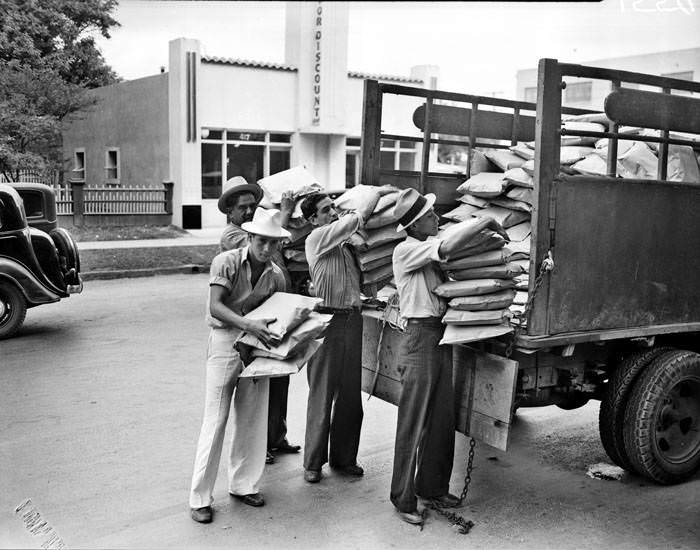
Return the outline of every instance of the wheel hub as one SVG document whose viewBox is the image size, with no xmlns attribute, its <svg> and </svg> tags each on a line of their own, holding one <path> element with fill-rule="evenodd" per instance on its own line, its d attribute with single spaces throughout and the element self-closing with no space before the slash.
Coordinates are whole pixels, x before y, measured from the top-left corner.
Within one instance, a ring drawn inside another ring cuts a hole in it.
<svg viewBox="0 0 700 550">
<path fill-rule="evenodd" d="M 681 380 L 672 387 L 664 401 L 657 417 L 655 436 L 656 445 L 662 457 L 670 463 L 682 463 L 697 452 L 700 447 L 700 379 L 692 377 Z"/>
<path fill-rule="evenodd" d="M 0 299 L 0 322 L 4 317 L 9 311 L 9 308 L 7 303 L 2 299 Z"/>
</svg>

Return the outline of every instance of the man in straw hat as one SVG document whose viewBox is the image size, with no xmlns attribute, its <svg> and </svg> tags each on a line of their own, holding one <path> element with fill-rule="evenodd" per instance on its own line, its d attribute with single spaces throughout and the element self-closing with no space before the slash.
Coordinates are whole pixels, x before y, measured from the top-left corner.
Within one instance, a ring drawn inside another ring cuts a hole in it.
<svg viewBox="0 0 700 550">
<path fill-rule="evenodd" d="M 248 233 L 242 229 L 241 224 L 252 221 L 255 210 L 263 195 L 261 187 L 256 184 L 250 184 L 241 176 L 235 176 L 226 182 L 218 202 L 218 209 L 227 216 L 228 224 L 220 239 L 220 252 L 245 247 L 248 242 Z M 300 446 L 291 444 L 287 440 L 287 426 L 286 422 L 289 381 L 289 376 L 273 378 L 270 382 L 268 420 L 268 437 L 266 463 L 270 464 L 274 462 L 273 452 L 296 453 L 300 452 Z M 292 192 L 284 192 L 280 207 L 280 226 L 286 229 L 295 205 Z M 287 288 L 291 288 L 291 280 L 286 268 L 281 251 L 277 250 L 272 256 L 272 260 L 282 271 L 285 277 Z"/>
<path fill-rule="evenodd" d="M 267 326 L 274 318 L 256 321 L 245 319 L 244 315 L 259 305 L 275 292 L 286 290 L 286 284 L 282 272 L 270 259 L 282 240 L 290 234 L 280 226 L 280 211 L 258 208 L 251 221 L 242 223 L 242 229 L 248 233 L 248 246 L 221 253 L 213 259 L 210 270 L 210 286 L 206 319 L 210 329 L 206 370 L 206 391 L 204 417 L 198 442 L 189 502 L 193 520 L 206 524 L 212 520 L 212 493 L 218 469 L 232 398 L 234 411 L 234 432 L 228 458 L 229 494 L 252 506 L 264 506 L 264 500 L 258 489 L 265 463 L 269 380 L 238 379 L 244 365 L 233 344 L 243 331 L 254 335 L 266 344 L 274 344 L 273 337 Z"/>
<path fill-rule="evenodd" d="M 454 414 L 451 360 L 444 347 L 438 345 L 443 333 L 442 317 L 446 309 L 446 303 L 431 291 L 443 282 L 443 275 L 436 262 L 448 259 L 441 240 L 432 238 L 438 234 L 438 218 L 433 209 L 435 194 L 422 195 L 413 189 L 405 189 L 398 197 L 394 210 L 400 223 L 397 229 L 407 231 L 408 237 L 396 246 L 393 253 L 393 270 L 398 292 L 400 313 L 407 321 L 404 338 L 399 349 L 397 363 L 402 372 L 401 394 L 399 399 L 393 470 L 390 498 L 402 520 L 414 524 L 422 524 L 423 518 L 417 508 L 417 496 L 435 501 L 443 507 L 454 507 L 460 505 L 460 499 L 449 493 L 449 483 L 452 470 L 454 450 Z M 491 229 L 505 235 L 501 225 L 491 218 L 482 218 L 467 230 L 475 235 L 483 229 Z"/>
<path fill-rule="evenodd" d="M 332 468 L 344 475 L 363 476 L 364 470 L 357 462 L 357 457 L 363 413 L 361 399 L 361 374 L 362 318 L 360 312 L 360 270 L 347 243 L 352 234 L 362 227 L 373 211 L 382 192 L 389 192 L 378 188 L 371 191 L 360 208 L 339 218 L 332 201 L 327 195 L 319 193 L 308 196 L 301 204 L 302 213 L 315 227 L 305 241 L 305 251 L 316 295 L 324 300 L 320 311 L 333 314 L 322 346 L 307 364 L 307 373 L 309 388 L 304 455 L 304 479 L 310 483 L 318 483 L 322 477 L 322 467 L 327 461 Z"/>
</svg>

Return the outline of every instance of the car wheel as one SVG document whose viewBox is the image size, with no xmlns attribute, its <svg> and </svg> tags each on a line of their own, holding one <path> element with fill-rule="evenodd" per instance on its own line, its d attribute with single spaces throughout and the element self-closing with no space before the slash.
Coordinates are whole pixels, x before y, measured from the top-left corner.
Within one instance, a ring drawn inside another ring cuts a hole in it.
<svg viewBox="0 0 700 550">
<path fill-rule="evenodd" d="M 623 432 L 625 409 L 635 381 L 652 360 L 670 349 L 668 348 L 654 348 L 635 353 L 625 358 L 617 367 L 610 377 L 601 400 L 599 412 L 599 432 L 602 445 L 611 460 L 619 466 L 629 471 L 635 471 L 624 448 Z"/>
<path fill-rule="evenodd" d="M 636 471 L 647 478 L 662 484 L 678 483 L 693 475 L 700 467 L 700 354 L 688 351 L 674 350 L 665 352 L 652 361 L 635 384 L 626 409 L 624 421 L 624 442 L 625 450 Z"/>
<path fill-rule="evenodd" d="M 25 297 L 13 284 L 7 283 L 0 283 L 0 339 L 8 338 L 14 335 L 20 327 L 25 319 L 27 308 Z"/>
</svg>

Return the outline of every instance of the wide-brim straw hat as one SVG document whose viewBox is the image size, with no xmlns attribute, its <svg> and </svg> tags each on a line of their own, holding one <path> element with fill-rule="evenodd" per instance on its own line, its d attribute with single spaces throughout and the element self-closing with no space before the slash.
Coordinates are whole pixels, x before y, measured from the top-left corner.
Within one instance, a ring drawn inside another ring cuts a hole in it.
<svg viewBox="0 0 700 550">
<path fill-rule="evenodd" d="M 257 208 L 254 214 L 253 220 L 249 222 L 244 222 L 240 227 L 246 232 L 271 238 L 289 238 L 292 234 L 281 226 L 281 212 L 277 209 L 271 209 Z"/>
<path fill-rule="evenodd" d="M 253 194 L 257 203 L 259 203 L 263 194 L 262 188 L 256 184 L 250 184 L 241 176 L 235 176 L 224 183 L 222 194 L 218 201 L 218 208 L 222 213 L 226 213 L 228 202 L 236 195 L 242 193 L 249 193 Z"/>
<path fill-rule="evenodd" d="M 434 205 L 436 198 L 435 194 L 431 193 L 423 195 L 411 187 L 404 190 L 400 193 L 394 208 L 394 212 L 399 221 L 397 228 L 397 232 L 402 231 L 414 223 L 429 211 Z"/>
</svg>

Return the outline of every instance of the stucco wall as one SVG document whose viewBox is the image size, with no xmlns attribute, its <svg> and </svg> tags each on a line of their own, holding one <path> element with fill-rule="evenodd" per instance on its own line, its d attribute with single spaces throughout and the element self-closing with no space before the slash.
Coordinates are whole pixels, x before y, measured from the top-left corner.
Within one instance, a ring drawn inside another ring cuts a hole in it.
<svg viewBox="0 0 700 550">
<path fill-rule="evenodd" d="M 84 148 L 86 159 L 86 185 L 101 186 L 105 181 L 105 150 L 110 147 L 119 148 L 120 184 L 126 186 L 157 186 L 168 178 L 168 108 L 167 73 L 148 77 L 100 88 L 91 92 L 98 100 L 98 104 L 66 125 L 63 135 L 63 147 L 67 179 L 72 177 L 73 153 L 76 148 Z"/>
</svg>

